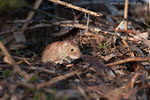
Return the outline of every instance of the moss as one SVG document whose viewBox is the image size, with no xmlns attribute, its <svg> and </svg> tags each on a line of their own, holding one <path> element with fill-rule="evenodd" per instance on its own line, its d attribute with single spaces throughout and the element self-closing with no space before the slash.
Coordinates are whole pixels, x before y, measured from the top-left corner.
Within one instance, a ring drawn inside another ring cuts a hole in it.
<svg viewBox="0 0 150 100">
<path fill-rule="evenodd" d="M 5 78 L 9 77 L 11 75 L 12 71 L 10 70 L 4 70 L 2 74 L 2 77 Z"/>
<path fill-rule="evenodd" d="M 11 10 L 12 9 L 21 8 L 27 5 L 27 3 L 23 0 L 0 0 L 0 12 L 6 12 L 4 11 L 10 9 Z"/>
</svg>

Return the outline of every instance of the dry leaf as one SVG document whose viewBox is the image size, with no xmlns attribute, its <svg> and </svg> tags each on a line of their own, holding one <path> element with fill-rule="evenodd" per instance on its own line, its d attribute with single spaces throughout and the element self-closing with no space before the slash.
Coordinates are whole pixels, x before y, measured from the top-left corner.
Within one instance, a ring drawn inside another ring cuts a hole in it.
<svg viewBox="0 0 150 100">
<path fill-rule="evenodd" d="M 111 54 L 106 56 L 105 55 L 104 60 L 107 62 L 112 58 L 117 56 L 115 54 Z"/>
<path fill-rule="evenodd" d="M 4 61 L 5 62 L 11 65 L 12 65 L 12 63 L 8 58 L 6 55 L 3 59 Z"/>
</svg>

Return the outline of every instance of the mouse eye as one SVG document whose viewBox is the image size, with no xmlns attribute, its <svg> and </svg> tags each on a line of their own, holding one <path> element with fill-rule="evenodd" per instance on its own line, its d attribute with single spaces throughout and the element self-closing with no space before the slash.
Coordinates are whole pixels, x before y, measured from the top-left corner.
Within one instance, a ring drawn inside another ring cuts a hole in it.
<svg viewBox="0 0 150 100">
<path fill-rule="evenodd" d="M 71 52 L 75 51 L 73 50 L 75 49 L 71 49 Z"/>
</svg>

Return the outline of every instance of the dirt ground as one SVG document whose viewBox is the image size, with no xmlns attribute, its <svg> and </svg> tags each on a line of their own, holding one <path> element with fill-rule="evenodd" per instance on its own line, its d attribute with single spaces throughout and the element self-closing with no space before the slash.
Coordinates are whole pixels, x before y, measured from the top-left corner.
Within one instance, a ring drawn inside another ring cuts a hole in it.
<svg viewBox="0 0 150 100">
<path fill-rule="evenodd" d="M 143 10 L 146 5 L 141 2 L 135 2 L 142 5 L 129 5 L 128 12 L 128 29 L 124 29 L 125 24 L 120 25 L 118 29 L 117 28 L 121 21 L 127 21 L 123 19 L 124 11 L 124 5 L 113 5 L 116 1 L 107 3 L 101 0 L 95 1 L 82 0 L 78 1 L 74 0 L 70 1 L 64 0 L 66 2 L 95 12 L 102 15 L 98 16 L 91 15 L 91 13 L 87 13 L 69 8 L 56 3 L 51 2 L 51 0 L 47 1 L 42 1 L 37 9 L 32 8 L 36 1 L 23 0 L 28 4 L 20 8 L 11 8 L 7 7 L 0 12 L 0 50 L 1 48 L 0 57 L 0 100 L 150 100 L 150 77 L 149 73 L 150 69 L 150 42 L 149 38 L 150 18 L 148 15 L 147 11 Z M 82 54 L 81 58 L 75 60 L 70 63 L 64 60 L 63 64 L 45 63 L 41 62 L 42 51 L 47 45 L 56 41 L 62 41 L 65 40 L 72 40 L 77 44 Z M 35 11 L 34 16 L 27 21 L 27 17 L 31 11 Z M 17 34 L 18 32 L 22 33 L 23 37 Z M 17 39 L 19 40 L 22 42 L 17 42 Z M 3 58 L 8 57 L 8 60 Z"/>
</svg>

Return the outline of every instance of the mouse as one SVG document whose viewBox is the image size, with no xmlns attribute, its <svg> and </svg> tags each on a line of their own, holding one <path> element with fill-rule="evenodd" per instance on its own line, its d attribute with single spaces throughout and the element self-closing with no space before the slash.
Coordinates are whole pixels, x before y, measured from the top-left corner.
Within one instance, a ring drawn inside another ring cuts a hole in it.
<svg viewBox="0 0 150 100">
<path fill-rule="evenodd" d="M 79 48 L 78 48 L 77 44 L 70 40 L 63 40 L 65 41 L 60 41 L 54 42 L 50 44 L 45 47 L 42 53 L 42 57 L 41 61 L 45 63 L 47 62 L 51 62 L 57 64 L 62 64 L 64 60 L 65 61 L 66 61 L 70 63 L 72 62 L 70 61 L 80 58 L 81 53 Z"/>
</svg>

